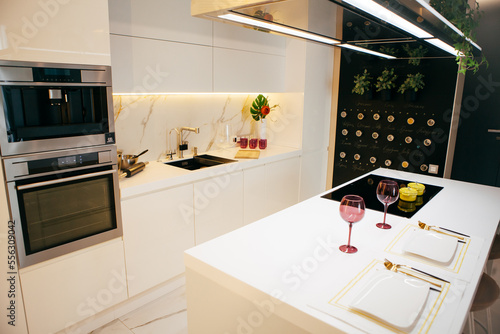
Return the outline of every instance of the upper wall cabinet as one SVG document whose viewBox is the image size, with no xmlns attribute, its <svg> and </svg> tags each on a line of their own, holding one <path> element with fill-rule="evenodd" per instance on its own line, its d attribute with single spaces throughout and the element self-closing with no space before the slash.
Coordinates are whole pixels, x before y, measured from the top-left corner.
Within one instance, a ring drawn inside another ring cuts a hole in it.
<svg viewBox="0 0 500 334">
<path fill-rule="evenodd" d="M 138 37 L 152 38 L 161 40 L 212 46 L 212 24 L 210 21 L 192 17 L 190 13 L 190 2 L 186 0 L 144 0 L 140 1 L 124 0 L 109 0 L 110 12 L 109 18 L 110 22 L 110 33 Z"/>
<path fill-rule="evenodd" d="M 192 92 L 212 92 L 212 50 L 208 47 L 193 44 L 170 42 L 152 39 L 138 38 L 132 38 L 125 36 L 111 35 L 112 63 L 113 87 L 114 92 L 121 93 Z"/>
<path fill-rule="evenodd" d="M 0 15 L 0 59 L 5 60 L 36 61 L 44 62 L 110 65 L 109 27 L 108 4 L 107 0 L 50 0 L 44 1 L 31 0 L 27 1 L 2 1 Z"/>
<path fill-rule="evenodd" d="M 283 92 L 286 60 L 286 38 L 191 16 L 189 0 L 148 0 L 139 2 L 128 0 L 109 0 L 110 24 L 114 92 L 119 93 L 208 92 Z"/>
</svg>

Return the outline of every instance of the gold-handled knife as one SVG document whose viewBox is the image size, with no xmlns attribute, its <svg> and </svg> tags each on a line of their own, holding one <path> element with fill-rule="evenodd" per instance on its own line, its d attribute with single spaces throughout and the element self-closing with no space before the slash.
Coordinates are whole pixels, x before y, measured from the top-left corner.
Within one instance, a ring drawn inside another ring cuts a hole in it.
<svg viewBox="0 0 500 334">
<path fill-rule="evenodd" d="M 385 258 L 384 265 L 388 270 L 389 270 L 394 272 L 399 272 L 412 277 L 419 279 L 431 284 L 440 288 L 442 288 L 442 285 L 438 283 L 428 280 L 420 276 L 414 275 L 405 271 L 400 270 L 398 271 L 398 265 L 392 263 L 386 259 Z"/>
<path fill-rule="evenodd" d="M 431 226 L 428 225 L 420 221 L 418 221 L 418 225 L 421 229 L 428 230 L 432 230 L 432 231 L 446 235 L 457 238 L 460 240 L 464 240 L 464 237 L 448 233 L 438 230 L 439 227 Z"/>
</svg>

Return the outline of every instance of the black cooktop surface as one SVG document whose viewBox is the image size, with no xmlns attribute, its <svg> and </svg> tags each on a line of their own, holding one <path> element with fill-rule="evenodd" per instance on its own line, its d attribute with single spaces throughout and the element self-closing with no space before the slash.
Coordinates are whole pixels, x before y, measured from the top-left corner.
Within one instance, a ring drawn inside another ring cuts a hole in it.
<svg viewBox="0 0 500 334">
<path fill-rule="evenodd" d="M 377 184 L 382 180 L 394 180 L 402 187 L 406 187 L 407 184 L 416 181 L 398 179 L 370 174 L 363 178 L 342 187 L 322 196 L 322 198 L 333 200 L 340 202 L 343 196 L 351 194 L 360 196 L 364 199 L 366 208 L 383 212 L 384 206 L 377 198 L 376 193 Z M 444 188 L 442 187 L 421 183 L 425 185 L 425 191 L 423 195 L 423 200 L 422 204 L 416 207 L 415 211 L 409 212 L 402 211 L 398 207 L 398 201 L 388 207 L 388 213 L 406 218 L 410 218 L 423 207 L 438 193 Z"/>
</svg>

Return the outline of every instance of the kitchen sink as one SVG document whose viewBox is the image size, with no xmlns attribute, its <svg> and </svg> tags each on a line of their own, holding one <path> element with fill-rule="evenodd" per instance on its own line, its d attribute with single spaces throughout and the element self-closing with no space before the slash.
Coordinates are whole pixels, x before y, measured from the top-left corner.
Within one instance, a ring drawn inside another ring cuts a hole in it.
<svg viewBox="0 0 500 334">
<path fill-rule="evenodd" d="M 236 162 L 236 160 L 233 160 L 205 154 L 196 156 L 192 158 L 186 159 L 167 162 L 165 164 L 181 168 L 188 170 L 196 170 L 208 167 L 229 163 Z"/>
</svg>

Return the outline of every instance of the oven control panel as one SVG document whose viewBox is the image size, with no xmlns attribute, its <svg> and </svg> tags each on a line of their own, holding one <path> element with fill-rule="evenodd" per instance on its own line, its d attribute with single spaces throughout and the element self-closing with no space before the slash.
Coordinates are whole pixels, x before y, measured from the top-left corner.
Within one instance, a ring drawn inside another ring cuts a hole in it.
<svg viewBox="0 0 500 334">
<path fill-rule="evenodd" d="M 65 171 L 69 171 L 92 167 L 116 165 L 117 161 L 116 146 L 112 145 L 102 146 L 102 147 L 72 150 L 56 152 L 47 152 L 34 155 L 12 158 L 4 158 L 5 173 L 8 182 L 25 178 L 36 176 L 49 175 Z"/>
</svg>

